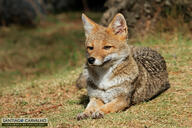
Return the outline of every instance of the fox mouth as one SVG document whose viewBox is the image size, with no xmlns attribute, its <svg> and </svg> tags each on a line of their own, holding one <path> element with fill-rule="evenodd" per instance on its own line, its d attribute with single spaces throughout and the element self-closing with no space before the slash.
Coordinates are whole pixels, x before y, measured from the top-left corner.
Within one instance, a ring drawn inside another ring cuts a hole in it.
<svg viewBox="0 0 192 128">
<path fill-rule="evenodd" d="M 107 63 L 111 61 L 111 59 L 104 61 L 101 65 L 97 65 L 101 67 L 102 67 L 107 64 Z"/>
<path fill-rule="evenodd" d="M 111 61 L 111 59 L 109 59 L 103 62 L 103 63 L 99 65 L 95 64 L 91 64 L 87 63 L 91 66 L 94 67 L 102 67 L 107 64 L 107 63 Z"/>
<path fill-rule="evenodd" d="M 102 65 L 101 66 L 105 65 L 106 64 L 111 61 L 111 59 L 107 59 L 109 60 L 104 61 Z"/>
</svg>

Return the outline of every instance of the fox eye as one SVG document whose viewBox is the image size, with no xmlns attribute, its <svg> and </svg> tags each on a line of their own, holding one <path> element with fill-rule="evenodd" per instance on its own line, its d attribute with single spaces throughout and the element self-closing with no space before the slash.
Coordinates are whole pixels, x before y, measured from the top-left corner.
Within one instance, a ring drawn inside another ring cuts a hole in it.
<svg viewBox="0 0 192 128">
<path fill-rule="evenodd" d="M 92 50 L 94 49 L 92 46 L 88 46 L 87 49 Z"/>
<path fill-rule="evenodd" d="M 108 50 L 113 46 L 104 46 L 103 49 Z"/>
</svg>

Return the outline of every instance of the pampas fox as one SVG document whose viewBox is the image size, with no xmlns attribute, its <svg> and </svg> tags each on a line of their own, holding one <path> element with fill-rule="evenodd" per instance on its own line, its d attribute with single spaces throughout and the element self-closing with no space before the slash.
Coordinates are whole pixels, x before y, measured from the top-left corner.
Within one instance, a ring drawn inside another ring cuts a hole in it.
<svg viewBox="0 0 192 128">
<path fill-rule="evenodd" d="M 94 119 L 103 117 L 104 114 L 121 111 L 131 106 L 140 102 L 149 100 L 153 98 L 170 87 L 168 79 L 168 74 L 166 70 L 166 64 L 164 58 L 160 54 L 153 50 L 149 48 L 137 48 L 129 45 L 127 42 L 128 29 L 123 14 L 117 14 L 111 22 L 107 28 L 97 24 L 82 13 L 82 20 L 84 25 L 86 40 L 85 44 L 86 48 L 87 63 L 86 64 L 84 70 L 79 79 L 80 82 L 84 81 L 87 86 L 88 95 L 90 100 L 84 112 L 77 115 L 77 120 L 84 119 L 90 117 Z"/>
</svg>

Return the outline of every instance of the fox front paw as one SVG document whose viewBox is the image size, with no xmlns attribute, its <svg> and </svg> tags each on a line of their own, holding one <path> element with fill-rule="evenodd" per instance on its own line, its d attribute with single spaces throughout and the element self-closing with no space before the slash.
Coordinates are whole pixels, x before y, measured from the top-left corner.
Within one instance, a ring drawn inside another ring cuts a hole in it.
<svg viewBox="0 0 192 128">
<path fill-rule="evenodd" d="M 89 114 L 87 113 L 81 112 L 83 113 L 79 113 L 77 116 L 77 120 L 87 119 L 89 116 Z"/>
<path fill-rule="evenodd" d="M 91 117 L 93 118 L 91 119 L 99 119 L 104 117 L 104 113 L 101 111 L 97 111 L 93 113 Z"/>
</svg>

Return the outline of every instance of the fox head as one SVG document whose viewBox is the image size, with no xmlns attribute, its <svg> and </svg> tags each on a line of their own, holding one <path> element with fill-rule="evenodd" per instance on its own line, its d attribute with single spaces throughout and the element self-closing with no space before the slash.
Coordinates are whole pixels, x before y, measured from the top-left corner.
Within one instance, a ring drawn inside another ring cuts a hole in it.
<svg viewBox="0 0 192 128">
<path fill-rule="evenodd" d="M 114 62 L 119 60 L 128 56 L 128 48 L 127 39 L 128 29 L 126 23 L 126 21 L 123 15 L 119 13 L 120 14 L 117 14 L 111 22 L 108 27 L 100 26 L 102 25 L 97 24 L 86 16 L 87 15 L 82 14 L 82 19 L 84 27 L 86 39 L 85 43 L 86 49 L 87 61 L 89 65 L 94 66 L 101 66 L 105 64 L 110 62 Z"/>
</svg>

